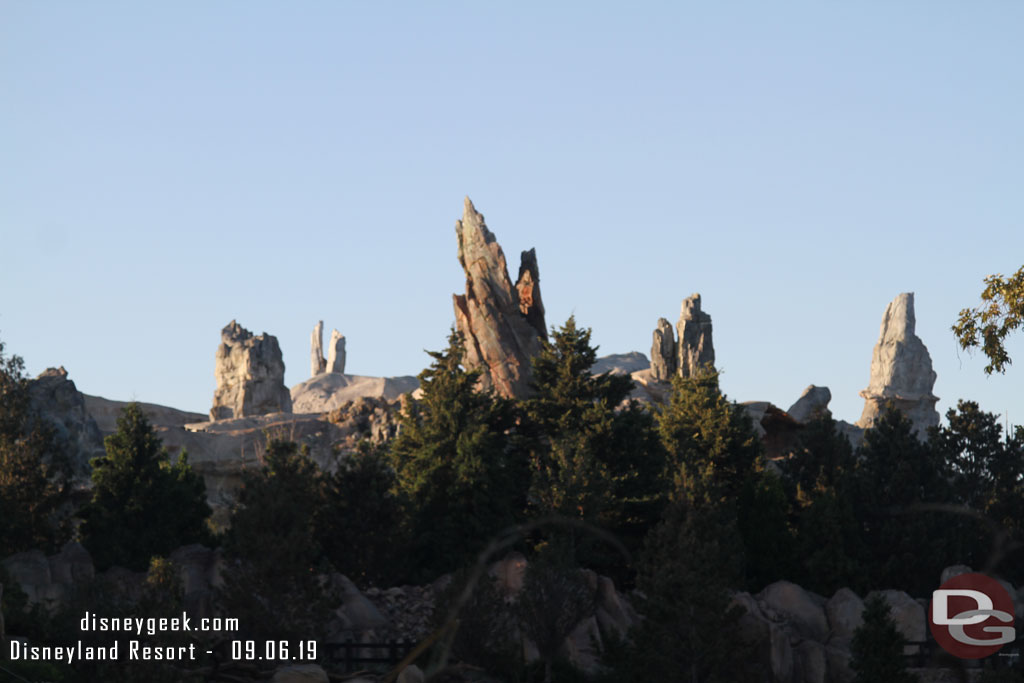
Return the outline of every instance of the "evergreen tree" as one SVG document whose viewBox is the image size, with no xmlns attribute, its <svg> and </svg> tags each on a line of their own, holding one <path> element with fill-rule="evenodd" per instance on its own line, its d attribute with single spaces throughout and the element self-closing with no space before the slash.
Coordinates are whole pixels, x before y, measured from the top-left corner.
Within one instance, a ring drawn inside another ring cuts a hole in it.
<svg viewBox="0 0 1024 683">
<path fill-rule="evenodd" d="M 304 448 L 294 442 L 271 439 L 266 446 L 263 468 L 243 474 L 243 484 L 225 541 L 226 558 L 230 567 L 221 599 L 226 613 L 238 618 L 250 638 L 306 638 L 325 622 L 329 608 L 327 592 L 319 577 L 327 571 L 314 522 L 324 510 L 325 477 Z"/>
<path fill-rule="evenodd" d="M 593 375 L 591 369 L 596 360 L 596 347 L 590 346 L 591 330 L 578 327 L 571 316 L 562 328 L 554 330 L 533 361 L 535 395 L 525 402 L 532 432 L 530 502 L 536 514 L 556 514 L 591 523 L 614 533 L 635 548 L 659 517 L 666 498 L 662 475 L 665 459 L 650 412 L 628 397 L 634 386 L 631 377 L 607 374 Z M 614 573 L 619 558 L 574 529 L 552 532 L 567 545 L 570 557 L 582 548 L 583 556 L 576 558 L 591 567 Z"/>
<path fill-rule="evenodd" d="M 746 481 L 737 506 L 737 525 L 744 547 L 746 585 L 755 592 L 780 579 L 793 580 L 797 577 L 796 539 L 790 524 L 790 505 L 781 479 L 770 467 L 762 465 L 761 469 L 751 474 Z"/>
<path fill-rule="evenodd" d="M 920 441 L 913 431 L 911 422 L 897 410 L 889 408 L 865 434 L 854 476 L 852 497 L 856 515 L 861 522 L 866 556 L 862 559 L 867 586 L 889 586 L 903 589 L 914 595 L 928 595 L 933 588 L 934 577 L 939 576 L 943 568 L 958 561 L 950 530 L 954 518 L 947 512 L 938 511 L 928 506 L 949 503 L 952 499 L 942 455 L 936 455 L 927 443 Z"/>
<path fill-rule="evenodd" d="M 81 510 L 83 543 L 89 550 L 98 568 L 105 568 L 115 564 L 139 571 L 147 569 L 153 556 L 165 556 L 175 548 L 189 543 L 210 542 L 211 536 L 206 523 L 212 511 L 207 504 L 203 479 L 188 466 L 186 453 L 182 452 L 174 464 L 170 463 L 168 453 L 137 402 L 124 407 L 117 421 L 117 431 L 105 439 L 106 456 L 92 460 L 93 495 L 91 501 Z"/>
<path fill-rule="evenodd" d="M 850 667 L 855 671 L 854 683 L 912 683 L 918 679 L 906 670 L 903 654 L 905 639 L 897 629 L 891 617 L 889 604 L 880 595 L 876 594 L 866 600 L 863 615 L 863 624 L 855 630 L 852 642 Z"/>
<path fill-rule="evenodd" d="M 658 416 L 658 428 L 669 457 L 669 471 L 673 479 L 676 498 L 686 495 L 712 503 L 737 499 L 760 454 L 760 443 L 742 407 L 728 401 L 720 390 L 717 371 L 708 370 L 690 378 L 675 377 L 669 403 Z"/>
<path fill-rule="evenodd" d="M 422 397 L 412 403 L 402 417 L 399 433 L 388 452 L 397 477 L 397 491 L 407 503 L 408 536 L 411 540 L 409 563 L 413 580 L 431 580 L 472 560 L 492 535 L 518 520 L 524 507 L 527 472 L 525 459 L 516 446 L 514 428 L 518 419 L 513 402 L 476 389 L 479 373 L 462 368 L 463 347 L 461 339 L 453 330 L 446 351 L 430 353 L 434 363 L 419 375 Z"/>
<path fill-rule="evenodd" d="M 61 518 L 60 509 L 67 502 L 70 491 L 70 468 L 66 456 L 58 447 L 52 431 L 33 415 L 28 394 L 28 381 L 24 374 L 24 361 L 18 356 L 4 357 L 4 344 L 0 341 L 0 520 L 0 546 L 6 554 L 36 548 L 52 551 L 68 537 L 68 529 Z"/>
</svg>

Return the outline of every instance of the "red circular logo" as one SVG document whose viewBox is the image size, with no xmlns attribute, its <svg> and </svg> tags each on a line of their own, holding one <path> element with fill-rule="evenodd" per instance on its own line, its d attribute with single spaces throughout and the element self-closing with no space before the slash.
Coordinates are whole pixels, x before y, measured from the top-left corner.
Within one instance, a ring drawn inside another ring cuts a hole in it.
<svg viewBox="0 0 1024 683">
<path fill-rule="evenodd" d="M 1015 639 L 1014 620 L 1014 605 L 1010 594 L 995 579 L 979 573 L 968 573 L 951 578 L 935 591 L 929 609 L 929 624 L 931 632 L 937 643 L 950 654 L 963 659 L 977 659 L 990 656 Z"/>
</svg>

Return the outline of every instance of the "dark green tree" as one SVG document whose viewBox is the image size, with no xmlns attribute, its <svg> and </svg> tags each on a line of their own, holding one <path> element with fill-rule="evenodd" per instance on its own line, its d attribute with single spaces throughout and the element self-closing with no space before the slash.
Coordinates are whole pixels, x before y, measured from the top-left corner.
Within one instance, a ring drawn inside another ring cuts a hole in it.
<svg viewBox="0 0 1024 683">
<path fill-rule="evenodd" d="M 876 594 L 866 600 L 863 616 L 863 623 L 854 633 L 851 649 L 851 658 L 850 665 L 855 673 L 854 683 L 911 683 L 918 678 L 906 670 L 903 654 L 905 639 L 897 629 L 891 617 L 889 604 L 880 595 Z"/>
<path fill-rule="evenodd" d="M 630 546 L 638 548 L 644 535 L 658 520 L 665 501 L 666 488 L 663 477 L 665 458 L 650 412 L 628 397 L 635 386 L 629 376 L 591 373 L 598 349 L 590 344 L 591 330 L 577 326 L 573 316 L 560 329 L 552 329 L 551 337 L 532 361 L 535 395 L 525 402 L 531 430 L 531 463 L 533 475 L 530 488 L 531 508 L 538 515 L 556 514 L 587 522 L 612 532 Z M 583 556 L 574 558 L 593 568 L 618 574 L 614 567 L 622 558 L 575 526 L 551 532 L 562 543 L 567 543 L 570 560 L 580 550 Z"/>
<path fill-rule="evenodd" d="M 527 476 L 526 459 L 516 445 L 515 427 L 518 420 L 513 402 L 476 389 L 479 373 L 462 368 L 463 346 L 460 338 L 453 330 L 445 352 L 429 352 L 434 362 L 419 375 L 422 397 L 412 402 L 403 414 L 399 433 L 389 448 L 390 459 L 397 476 L 397 491 L 407 505 L 407 532 L 411 544 L 408 555 L 411 580 L 431 580 L 472 560 L 491 536 L 518 520 L 524 507 Z"/>
<path fill-rule="evenodd" d="M 668 453 L 669 472 L 673 482 L 676 499 L 684 495 L 714 503 L 737 499 L 760 454 L 760 443 L 743 408 L 728 400 L 719 388 L 718 373 L 710 369 L 690 378 L 675 377 L 669 404 L 658 414 L 658 426 L 662 441 Z"/>
<path fill-rule="evenodd" d="M 24 375 L 24 360 L 16 355 L 4 357 L 4 344 L 0 341 L 0 520 L 0 548 L 7 554 L 35 548 L 53 550 L 69 537 L 69 530 L 60 511 L 69 498 L 71 472 L 66 456 L 58 447 L 52 431 L 33 414 L 29 397 L 28 380 Z"/>
<path fill-rule="evenodd" d="M 798 568 L 796 550 L 797 541 L 790 523 L 790 502 L 786 494 L 782 480 L 770 467 L 765 466 L 751 474 L 746 481 L 737 505 L 737 526 L 744 545 L 746 587 L 755 592 L 774 582 L 781 579 L 794 580 L 797 576 Z"/>
<path fill-rule="evenodd" d="M 183 451 L 172 465 L 167 452 L 138 403 L 132 403 L 124 408 L 117 421 L 117 431 L 105 439 L 106 456 L 92 460 L 93 493 L 91 501 L 81 509 L 83 542 L 99 568 L 117 565 L 136 570 L 145 570 L 154 556 L 165 556 L 179 546 L 195 542 L 208 543 L 212 540 L 207 524 L 211 511 L 206 501 L 204 481 L 187 463 L 187 456 Z"/>
<path fill-rule="evenodd" d="M 852 500 L 855 506 L 855 515 L 861 524 L 865 555 L 862 564 L 868 586 L 886 586 L 903 589 L 914 595 L 928 595 L 933 588 L 934 577 L 939 576 L 943 568 L 957 562 L 955 543 L 950 531 L 951 515 L 934 506 L 951 503 L 947 469 L 941 456 L 915 434 L 911 422 L 898 410 L 890 408 L 865 433 L 852 483 Z"/>
<path fill-rule="evenodd" d="M 963 309 L 952 329 L 961 347 L 966 350 L 979 347 L 990 362 L 985 369 L 986 374 L 1005 372 L 1006 366 L 1012 362 L 1005 348 L 1005 338 L 1024 324 L 1024 266 L 1007 279 L 1000 274 L 985 277 L 986 286 L 981 295 L 982 304 L 973 309 Z"/>
<path fill-rule="evenodd" d="M 309 456 L 308 449 L 299 447 L 295 442 L 271 439 L 266 446 L 261 469 L 243 474 L 243 484 L 224 544 L 228 567 L 222 601 L 225 613 L 238 618 L 251 638 L 306 638 L 325 622 L 329 607 L 326 588 L 319 577 L 330 569 L 323 561 L 323 550 L 319 542 L 314 521 L 321 515 L 325 505 L 326 477 Z"/>
<path fill-rule="evenodd" d="M 388 586 L 398 579 L 398 558 L 407 545 L 402 533 L 402 502 L 396 494 L 397 478 L 382 447 L 375 447 L 364 441 L 359 446 L 357 452 L 341 459 L 334 475 L 325 478 L 325 504 L 317 514 L 315 523 L 317 535 L 325 555 L 335 568 L 360 586 Z"/>
</svg>

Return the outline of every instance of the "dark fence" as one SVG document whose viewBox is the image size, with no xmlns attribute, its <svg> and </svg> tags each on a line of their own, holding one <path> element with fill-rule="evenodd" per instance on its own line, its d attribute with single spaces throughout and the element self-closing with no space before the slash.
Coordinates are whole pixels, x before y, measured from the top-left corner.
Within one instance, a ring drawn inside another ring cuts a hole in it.
<svg viewBox="0 0 1024 683">
<path fill-rule="evenodd" d="M 326 649 L 328 658 L 330 662 L 343 665 L 350 671 L 368 665 L 383 665 L 392 666 L 398 663 L 416 646 L 416 642 L 400 640 L 402 641 L 370 642 L 359 642 L 353 641 L 327 644 Z"/>
</svg>

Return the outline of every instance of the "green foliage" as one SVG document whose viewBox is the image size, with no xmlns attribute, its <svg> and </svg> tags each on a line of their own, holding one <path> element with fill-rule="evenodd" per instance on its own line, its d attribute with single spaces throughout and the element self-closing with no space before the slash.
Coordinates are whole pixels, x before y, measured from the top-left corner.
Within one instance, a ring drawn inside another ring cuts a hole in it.
<svg viewBox="0 0 1024 683">
<path fill-rule="evenodd" d="M 67 502 L 70 491 L 70 468 L 65 454 L 58 449 L 52 431 L 32 414 L 28 391 L 28 381 L 24 374 L 24 361 L 18 356 L 4 357 L 4 344 L 0 341 L 0 518 L 3 522 L 0 526 L 0 556 L 34 548 L 53 550 L 69 538 L 69 530 L 61 514 L 61 508 Z"/>
<path fill-rule="evenodd" d="M 297 443 L 271 439 L 264 454 L 264 465 L 258 472 L 245 473 L 238 506 L 231 516 L 231 526 L 225 538 L 225 548 L 228 564 L 224 589 L 221 598 L 225 613 L 237 618 L 251 638 L 306 638 L 325 622 L 330 605 L 328 592 L 322 584 L 322 548 L 318 540 L 314 521 L 324 508 L 326 478 L 309 456 L 307 448 L 299 449 Z"/>
<path fill-rule="evenodd" d="M 341 459 L 335 474 L 325 478 L 324 505 L 317 513 L 315 524 L 318 539 L 325 555 L 335 568 L 360 586 L 388 586 L 398 579 L 398 558 L 406 542 L 402 535 L 402 503 L 395 493 L 397 478 L 383 450 L 362 441 L 356 453 Z"/>
<path fill-rule="evenodd" d="M 423 398 L 413 402 L 402 417 L 400 430 L 390 449 L 391 462 L 398 476 L 398 493 L 407 503 L 408 530 L 411 541 L 409 564 L 411 580 L 431 580 L 438 575 L 468 563 L 480 551 L 492 535 L 518 520 L 525 503 L 523 496 L 527 475 L 524 456 L 518 452 L 513 432 L 517 419 L 513 402 L 475 388 L 480 373 L 466 371 L 461 365 L 463 350 L 460 338 L 453 330 L 446 351 L 430 353 L 434 363 L 419 375 Z"/>
<path fill-rule="evenodd" d="M 948 425 L 935 430 L 930 443 L 949 468 L 954 496 L 957 503 L 966 506 L 979 516 L 958 515 L 950 520 L 958 532 L 959 550 L 963 562 L 975 567 L 988 566 L 990 570 L 1001 570 L 1013 573 L 1016 580 L 1024 579 L 1024 554 L 1019 549 L 1014 553 L 1006 554 L 1012 542 L 1024 542 L 1024 428 L 1016 427 L 1013 434 L 1005 437 L 996 415 L 982 411 L 975 402 L 962 400 L 946 414 Z"/>
<path fill-rule="evenodd" d="M 790 525 L 790 505 L 781 479 L 768 466 L 748 476 L 737 507 L 737 527 L 744 544 L 746 584 L 752 591 L 758 591 L 774 581 L 781 579 L 794 579 L 797 570 L 796 539 Z"/>
<path fill-rule="evenodd" d="M 990 362 L 985 368 L 986 375 L 995 372 L 1004 373 L 1007 365 L 1012 362 L 1005 348 L 1005 338 L 1024 323 L 1024 266 L 1011 276 L 1005 279 L 1001 274 L 992 275 L 985 278 L 986 286 L 981 295 L 982 304 L 973 309 L 960 310 L 959 318 L 952 328 L 959 344 L 964 350 L 979 347 Z"/>
<path fill-rule="evenodd" d="M 666 495 L 662 477 L 665 459 L 650 413 L 633 400 L 623 405 L 634 387 L 630 377 L 609 374 L 593 375 L 591 369 L 596 359 L 596 347 L 590 346 L 591 330 L 577 327 L 572 316 L 561 329 L 555 329 L 533 361 L 535 395 L 525 402 L 532 432 L 530 503 L 535 514 L 543 515 L 555 514 L 591 523 L 608 530 L 636 548 L 660 515 Z M 578 559 L 590 566 L 614 573 L 617 560 L 605 549 L 586 545 L 575 530 L 554 532 L 568 547 L 569 554 L 584 553 Z"/>
<path fill-rule="evenodd" d="M 636 682 L 663 680 L 702 682 L 739 680 L 746 654 L 736 640 L 736 622 L 742 614 L 742 608 L 730 606 L 729 588 L 739 584 L 742 568 L 742 543 L 735 526 L 735 518 L 725 506 L 716 506 L 683 498 L 669 506 L 665 519 L 648 536 L 639 564 L 638 586 L 647 597 L 635 605 L 645 618 L 630 634 L 631 645 L 618 654 L 610 680 Z"/>
<path fill-rule="evenodd" d="M 863 615 L 863 623 L 854 633 L 851 648 L 851 658 L 850 665 L 855 673 L 854 683 L 910 683 L 918 679 L 906 670 L 903 652 L 905 640 L 896 627 L 891 617 L 888 603 L 880 595 L 876 594 L 866 600 Z"/>
<path fill-rule="evenodd" d="M 206 500 L 204 480 L 189 467 L 186 454 L 181 452 L 175 464 L 171 464 L 166 450 L 138 404 L 132 403 L 125 407 L 117 421 L 117 431 L 105 439 L 106 456 L 92 460 L 93 499 L 81 510 L 83 544 L 88 548 L 99 570 L 116 564 L 133 570 L 145 570 L 153 556 L 165 556 L 177 547 L 190 543 L 210 543 L 211 537 L 206 522 L 211 512 Z"/>
<path fill-rule="evenodd" d="M 689 378 L 675 377 L 670 402 L 658 416 L 658 428 L 669 457 L 669 471 L 674 481 L 675 497 L 687 496 L 713 503 L 737 499 L 760 454 L 760 443 L 742 407 L 728 401 L 719 388 L 718 373 L 709 369 L 705 372 Z"/>
<path fill-rule="evenodd" d="M 951 493 L 947 480 L 947 469 L 941 457 L 914 433 L 910 421 L 897 410 L 890 408 L 865 433 L 852 483 L 851 496 L 856 516 L 860 520 L 865 548 L 864 567 L 868 586 L 898 587 L 915 595 L 928 595 L 934 587 L 934 581 L 944 567 L 957 562 L 956 552 L 948 532 L 951 519 L 948 513 L 935 510 L 932 506 L 950 502 Z"/>
</svg>

